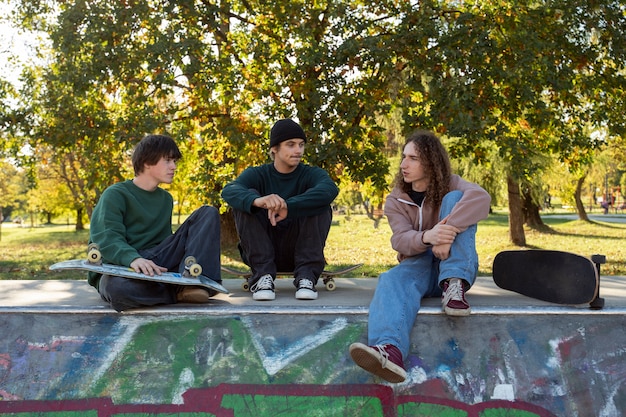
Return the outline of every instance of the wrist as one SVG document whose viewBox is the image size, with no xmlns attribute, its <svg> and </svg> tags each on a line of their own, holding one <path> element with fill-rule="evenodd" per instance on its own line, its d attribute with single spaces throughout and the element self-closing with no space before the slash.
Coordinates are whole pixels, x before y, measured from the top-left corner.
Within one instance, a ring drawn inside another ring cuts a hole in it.
<svg viewBox="0 0 626 417">
<path fill-rule="evenodd" d="M 426 242 L 425 239 L 426 232 L 425 230 L 422 234 L 421 239 L 422 244 L 427 245 L 425 246 L 430 246 L 430 243 Z"/>
</svg>

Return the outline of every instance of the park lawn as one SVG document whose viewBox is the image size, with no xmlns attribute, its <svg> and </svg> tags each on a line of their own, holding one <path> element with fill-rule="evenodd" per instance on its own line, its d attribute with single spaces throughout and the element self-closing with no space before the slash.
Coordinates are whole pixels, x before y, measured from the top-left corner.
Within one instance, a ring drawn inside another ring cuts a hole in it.
<svg viewBox="0 0 626 417">
<path fill-rule="evenodd" d="M 48 225 L 34 228 L 2 226 L 0 240 L 0 280 L 47 279 L 85 279 L 85 273 L 78 271 L 53 272 L 48 270 L 49 265 L 67 259 L 83 258 L 86 254 L 88 230 L 76 232 L 71 225 Z M 390 246 L 391 231 L 385 218 L 380 219 L 376 228 L 373 220 L 364 215 L 336 215 L 330 231 L 325 252 L 329 270 L 363 262 L 363 267 L 345 275 L 349 277 L 375 277 L 397 263 L 395 253 Z M 529 249 L 555 249 L 573 252 L 586 256 L 598 253 L 607 255 L 607 264 L 602 266 L 602 275 L 626 275 L 626 223 L 584 222 L 577 220 L 568 220 L 555 216 L 547 215 L 542 218 L 551 230 L 544 233 L 528 229 L 525 234 Z M 507 214 L 495 212 L 479 224 L 477 235 L 477 247 L 480 263 L 479 275 L 491 275 L 491 267 L 495 255 L 502 250 L 520 249 L 509 243 Z M 222 264 L 241 269 L 246 269 L 240 260 L 236 247 L 230 245 L 222 248 Z M 234 278 L 225 273 L 223 278 Z"/>
</svg>

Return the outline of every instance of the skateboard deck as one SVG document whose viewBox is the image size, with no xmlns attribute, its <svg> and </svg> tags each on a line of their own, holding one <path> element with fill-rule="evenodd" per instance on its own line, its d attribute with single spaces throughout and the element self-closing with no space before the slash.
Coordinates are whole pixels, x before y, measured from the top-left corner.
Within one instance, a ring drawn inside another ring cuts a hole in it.
<svg viewBox="0 0 626 417">
<path fill-rule="evenodd" d="M 326 289 L 331 292 L 337 288 L 334 281 L 334 277 L 347 273 L 363 266 L 363 262 L 341 269 L 329 271 L 325 270 L 320 274 L 320 278 L 322 279 Z M 253 273 L 250 271 L 243 271 L 225 266 L 221 266 L 221 271 L 244 278 L 247 281 L 242 284 L 242 288 L 246 291 L 250 290 L 247 280 Z M 276 276 L 293 276 L 293 271 L 289 272 L 277 272 Z"/>
<path fill-rule="evenodd" d="M 169 272 L 165 272 L 160 275 L 151 276 L 136 272 L 132 268 L 116 265 L 100 263 L 100 264 L 90 262 L 86 260 L 76 259 L 55 263 L 48 268 L 51 270 L 64 270 L 68 269 L 89 271 L 103 274 L 163 283 L 190 286 L 198 286 L 226 294 L 230 293 L 227 289 L 217 282 L 203 275 L 191 276 L 187 277 L 179 273 Z"/>
<path fill-rule="evenodd" d="M 549 302 L 560 304 L 581 304 L 590 303 L 593 308 L 602 308 L 604 300 L 599 298 L 599 264 L 604 262 L 604 257 L 600 255 L 594 255 L 593 260 L 573 253 L 550 250 L 513 250 L 498 253 L 494 259 L 493 266 L 493 279 L 498 287 L 530 297 Z M 598 301 L 602 301 L 602 305 L 598 305 Z"/>
</svg>

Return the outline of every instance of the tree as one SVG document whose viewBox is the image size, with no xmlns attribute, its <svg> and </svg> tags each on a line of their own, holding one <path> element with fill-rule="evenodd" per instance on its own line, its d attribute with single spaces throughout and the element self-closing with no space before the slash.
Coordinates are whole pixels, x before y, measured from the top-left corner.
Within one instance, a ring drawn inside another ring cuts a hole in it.
<svg viewBox="0 0 626 417">
<path fill-rule="evenodd" d="M 330 1 L 287 4 L 281 1 L 182 2 L 136 2 L 80 1 L 68 3 L 51 0 L 38 2 L 20 1 L 19 16 L 25 27 L 41 28 L 49 34 L 51 62 L 30 74 L 32 82 L 23 93 L 32 96 L 34 105 L 23 112 L 34 115 L 22 126 L 31 146 L 52 146 L 64 157 L 73 156 L 64 166 L 78 161 L 82 169 L 77 172 L 85 190 L 92 190 L 90 195 L 77 197 L 89 206 L 106 184 L 121 176 L 116 164 L 144 132 L 176 132 L 185 140 L 192 140 L 196 169 L 189 172 L 194 182 L 190 193 L 197 202 L 221 206 L 219 193 L 223 185 L 248 165 L 267 161 L 267 131 L 275 118 L 296 117 L 309 135 L 307 161 L 327 169 L 336 180 L 344 172 L 354 181 L 371 182 L 376 190 L 384 190 L 387 161 L 381 152 L 385 139 L 374 118 L 387 110 L 387 93 L 380 69 L 391 64 L 382 59 L 388 45 L 379 44 L 378 37 L 394 24 L 382 7 L 364 2 Z"/>
<path fill-rule="evenodd" d="M 584 2 L 538 2 L 519 1 L 511 3 L 481 1 L 472 3 L 445 2 L 421 3 L 399 26 L 398 33 L 404 45 L 418 45 L 402 51 L 398 58 L 405 70 L 407 91 L 403 95 L 403 105 L 408 109 L 406 117 L 408 127 L 425 126 L 457 139 L 450 150 L 453 157 L 472 155 L 477 162 L 482 162 L 488 143 L 495 143 L 502 159 L 507 165 L 506 173 L 509 199 L 510 238 L 513 243 L 522 247 L 526 244 L 521 192 L 532 188 L 533 179 L 544 169 L 535 163 L 548 155 L 575 165 L 584 161 L 585 156 L 599 144 L 589 133 L 590 129 L 616 120 L 616 113 L 595 111 L 605 107 L 592 81 L 623 54 L 615 45 L 624 40 L 622 33 L 626 21 L 617 2 L 590 5 Z M 613 71 L 604 91 L 601 95 L 616 93 L 612 100 L 624 99 L 616 86 L 624 84 L 623 74 Z M 601 31 L 606 35 L 595 43 L 590 41 L 590 33 Z M 434 25 L 421 25 L 425 21 L 433 21 Z M 585 117 L 585 109 L 595 117 Z"/>
<path fill-rule="evenodd" d="M 11 117 L 13 150 L 28 144 L 33 150 L 54 149 L 84 194 L 73 198 L 88 211 L 104 187 L 125 174 L 121 167 L 133 146 L 145 133 L 171 133 L 183 143 L 190 166 L 182 184 L 190 191 L 184 195 L 190 205 L 208 203 L 225 208 L 219 196 L 222 186 L 249 165 L 267 162 L 267 132 L 275 119 L 285 117 L 297 118 L 309 136 L 307 161 L 327 169 L 334 178 L 370 186 L 370 202 L 384 192 L 388 167 L 382 118 L 400 107 L 404 115 L 404 132 L 418 127 L 432 129 L 449 138 L 450 155 L 484 163 L 496 150 L 508 187 L 512 242 L 525 245 L 523 224 L 541 203 L 536 197 L 543 186 L 534 180 L 545 170 L 545 158 L 562 160 L 574 172 L 583 172 L 595 148 L 604 142 L 592 133 L 604 129 L 611 140 L 623 132 L 624 76 L 626 19 L 620 2 L 485 2 L 420 2 L 327 0 L 312 2 L 234 0 L 227 2 L 194 1 L 162 2 L 154 0 L 139 2 L 19 0 L 17 20 L 26 29 L 44 30 L 50 41 L 42 46 L 49 60 L 39 68 L 33 67 L 25 74 L 24 105 Z"/>
<path fill-rule="evenodd" d="M 1 238 L 1 228 L 3 220 L 10 217 L 15 217 L 15 214 L 25 209 L 26 201 L 25 197 L 28 187 L 28 181 L 23 171 L 19 169 L 7 160 L 0 159 L 0 240 Z"/>
</svg>

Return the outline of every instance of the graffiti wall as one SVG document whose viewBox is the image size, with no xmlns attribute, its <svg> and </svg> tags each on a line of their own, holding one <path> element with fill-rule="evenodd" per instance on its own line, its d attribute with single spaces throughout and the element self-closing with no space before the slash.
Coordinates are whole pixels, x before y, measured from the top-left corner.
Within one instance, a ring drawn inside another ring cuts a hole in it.
<svg viewBox="0 0 626 417">
<path fill-rule="evenodd" d="M 486 315 L 452 319 L 442 315 L 420 316 L 413 333 L 411 353 L 406 362 L 409 378 L 404 384 L 392 385 L 379 381 L 353 364 L 347 350 L 353 341 L 366 341 L 367 316 L 260 314 L 221 317 L 198 314 L 5 314 L 0 317 L 0 416 L 168 416 L 194 417 L 207 416 L 478 416 L 485 417 L 518 416 L 626 416 L 626 317 L 618 315 L 522 315 L 518 316 Z"/>
</svg>

